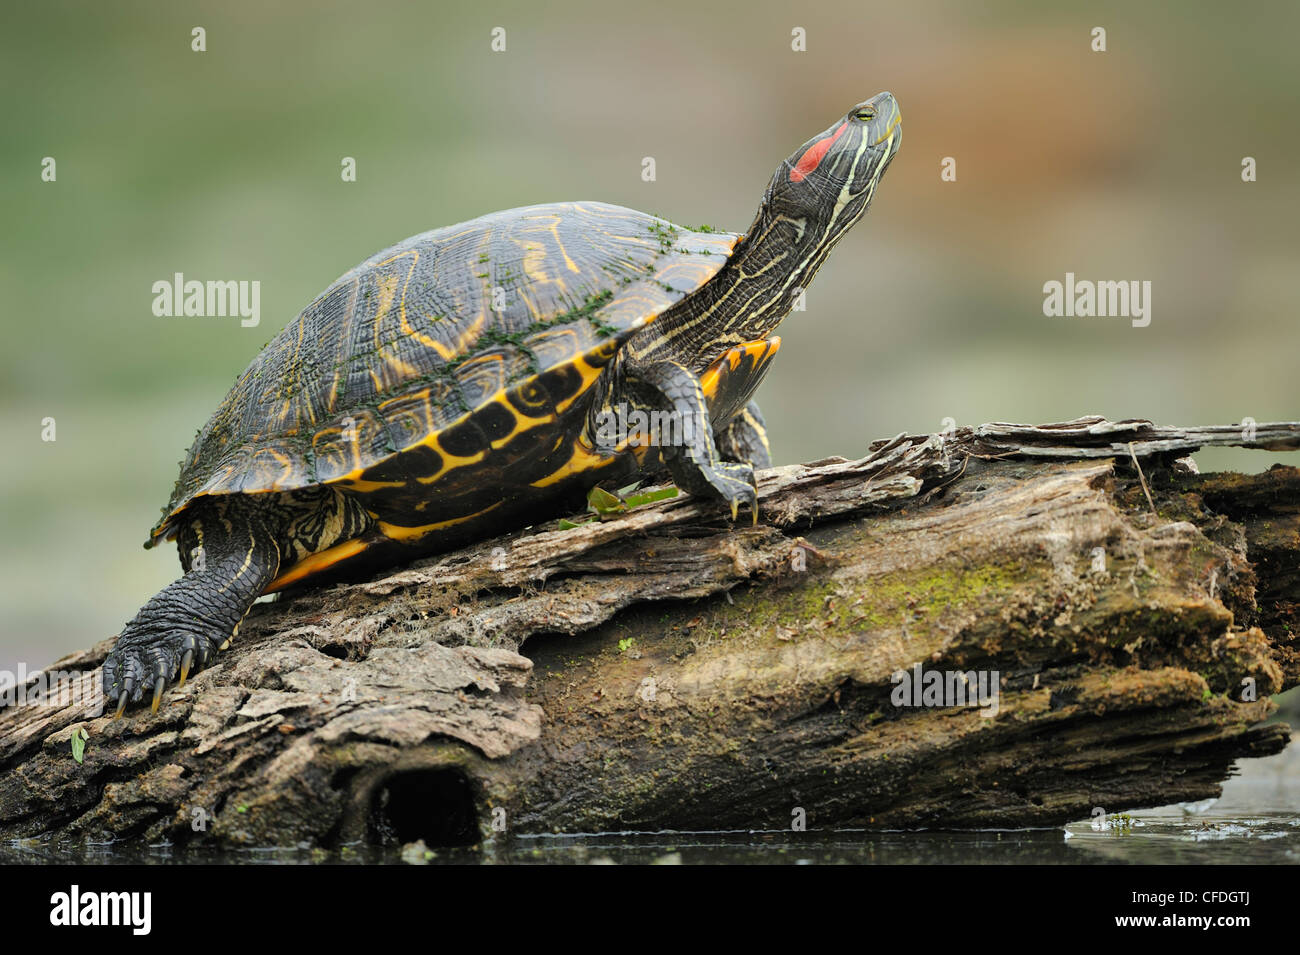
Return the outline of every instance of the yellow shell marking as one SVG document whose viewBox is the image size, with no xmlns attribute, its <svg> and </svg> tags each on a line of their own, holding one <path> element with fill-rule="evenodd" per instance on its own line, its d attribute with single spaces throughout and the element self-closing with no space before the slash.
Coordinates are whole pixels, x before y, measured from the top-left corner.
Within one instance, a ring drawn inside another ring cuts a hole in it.
<svg viewBox="0 0 1300 955">
<path fill-rule="evenodd" d="M 596 452 L 580 438 L 573 441 L 571 455 L 566 463 L 544 478 L 530 484 L 535 488 L 544 488 L 556 484 L 573 475 L 605 467 L 614 462 L 615 458 L 608 454 Z"/>
<path fill-rule="evenodd" d="M 367 545 L 358 539 L 352 539 L 311 555 L 299 561 L 289 570 L 273 579 L 262 593 L 272 593 L 300 580 L 320 572 L 342 561 L 361 553 L 367 549 Z"/>
<path fill-rule="evenodd" d="M 499 501 L 484 509 L 472 514 L 417 527 L 405 527 L 386 523 L 381 521 L 377 523 L 377 527 L 383 535 L 391 540 L 408 543 L 433 532 L 468 522 L 480 517 L 501 506 L 504 501 Z"/>
</svg>

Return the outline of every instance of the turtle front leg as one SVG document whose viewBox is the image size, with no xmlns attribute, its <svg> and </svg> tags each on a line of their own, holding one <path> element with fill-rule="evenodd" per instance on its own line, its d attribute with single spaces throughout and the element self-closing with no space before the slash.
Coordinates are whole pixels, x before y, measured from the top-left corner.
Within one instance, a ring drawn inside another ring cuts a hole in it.
<svg viewBox="0 0 1300 955">
<path fill-rule="evenodd" d="M 746 406 L 715 439 L 720 453 L 725 460 L 747 463 L 757 470 L 771 467 L 771 454 L 764 420 L 757 404 L 751 400 Z"/>
<path fill-rule="evenodd" d="M 153 690 L 152 707 L 156 712 L 166 685 L 177 679 L 182 685 L 190 672 L 206 666 L 218 650 L 226 647 L 254 601 L 278 572 L 281 556 L 269 512 L 239 494 L 221 498 L 203 498 L 195 503 L 177 532 L 184 575 L 154 596 L 125 627 L 103 665 L 103 691 L 109 702 L 116 701 L 116 715 L 121 715 L 128 701 L 139 702 L 147 688 Z"/>
<path fill-rule="evenodd" d="M 757 518 L 757 497 L 752 466 L 746 462 L 724 460 L 715 442 L 707 401 L 698 376 L 681 363 L 659 359 L 642 365 L 631 365 L 626 371 L 626 385 L 633 394 L 639 392 L 643 400 L 633 402 L 658 410 L 668 410 L 674 413 L 669 442 L 661 442 L 662 435 L 652 435 L 651 440 L 660 441 L 659 449 L 663 460 L 678 487 L 694 495 L 719 498 L 730 504 L 733 520 L 737 517 L 740 504 L 747 504 Z"/>
</svg>

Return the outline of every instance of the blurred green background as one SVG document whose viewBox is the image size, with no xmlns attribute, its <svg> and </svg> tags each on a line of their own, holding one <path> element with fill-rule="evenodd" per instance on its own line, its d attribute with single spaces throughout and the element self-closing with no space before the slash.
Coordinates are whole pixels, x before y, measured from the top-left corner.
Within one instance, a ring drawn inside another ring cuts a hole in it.
<svg viewBox="0 0 1300 955">
<path fill-rule="evenodd" d="M 663 2 L 648 3 L 56 3 L 6 5 L 0 32 L 3 345 L 0 349 L 3 625 L 0 667 L 33 666 L 111 634 L 178 571 L 174 552 L 140 549 L 191 438 L 259 347 L 338 275 L 373 252 L 411 234 L 514 205 L 596 198 L 691 222 L 743 231 L 777 162 L 859 100 L 888 88 L 903 106 L 905 140 L 866 220 L 844 240 L 783 332 L 784 350 L 760 394 L 779 463 L 860 452 L 872 438 L 991 420 L 1047 422 L 1094 412 L 1180 424 L 1300 418 L 1297 396 L 1300 106 L 1300 5 L 1190 2 L 1171 4 Z M 1153 322 L 1044 318 L 1042 284 L 1070 270 L 1082 278 L 1151 280 Z M 236 319 L 154 317 L 151 284 L 179 270 L 189 278 L 261 281 L 262 326 L 246 330 Z M 1202 454 L 1202 466 L 1264 468 L 1276 455 Z M 1241 182 L 1241 158 L 1257 158 L 1259 182 Z M 1107 28 L 1108 53 L 1091 52 L 1092 27 Z M 357 158 L 358 182 L 340 180 L 342 157 Z M 940 181 L 942 157 L 956 157 L 958 181 Z M 206 28 L 207 53 L 190 51 L 192 27 Z M 656 158 L 658 181 L 641 181 L 641 157 Z M 44 156 L 57 159 L 57 183 L 40 181 Z M 41 442 L 41 420 L 57 419 L 57 442 Z M 506 28 L 507 51 L 492 53 L 490 31 Z M 807 52 L 791 51 L 792 28 L 807 30 Z"/>
</svg>

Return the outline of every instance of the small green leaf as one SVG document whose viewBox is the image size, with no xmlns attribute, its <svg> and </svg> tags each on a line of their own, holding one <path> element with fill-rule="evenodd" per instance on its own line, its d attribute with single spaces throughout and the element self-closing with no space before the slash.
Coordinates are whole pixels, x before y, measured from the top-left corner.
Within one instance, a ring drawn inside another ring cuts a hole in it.
<svg viewBox="0 0 1300 955">
<path fill-rule="evenodd" d="M 618 641 L 618 648 L 620 652 L 625 652 L 632 647 L 635 641 L 635 638 L 625 638 Z"/>
<path fill-rule="evenodd" d="M 74 760 L 79 764 L 83 764 L 85 746 L 88 739 L 88 734 L 84 727 L 79 727 L 73 733 L 71 737 L 71 747 Z"/>
<path fill-rule="evenodd" d="M 594 522 L 592 521 L 575 522 L 565 519 L 560 519 L 558 523 L 559 529 L 566 530 L 574 529 L 589 524 Z"/>
<path fill-rule="evenodd" d="M 617 496 L 597 486 L 591 489 L 587 499 L 590 508 L 600 515 L 621 512 L 627 510 L 627 505 Z"/>
<path fill-rule="evenodd" d="M 679 495 L 676 487 L 671 486 L 661 489 L 627 497 L 625 503 L 629 509 L 642 505 L 662 500 L 674 498 Z"/>
</svg>

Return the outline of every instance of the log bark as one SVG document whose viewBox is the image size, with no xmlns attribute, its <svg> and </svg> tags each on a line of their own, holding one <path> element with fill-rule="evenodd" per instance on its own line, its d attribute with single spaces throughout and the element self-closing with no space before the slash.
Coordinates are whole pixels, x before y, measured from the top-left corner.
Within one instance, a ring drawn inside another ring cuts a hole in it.
<svg viewBox="0 0 1300 955">
<path fill-rule="evenodd" d="M 802 817 L 809 828 L 1055 825 L 1090 815 L 1216 796 L 1235 759 L 1278 752 L 1290 737 L 1286 725 L 1266 722 L 1273 695 L 1300 681 L 1300 470 L 1280 464 L 1261 474 L 1198 474 L 1186 455 L 1211 443 L 1300 451 L 1300 423 L 1187 429 L 1090 418 L 1039 427 L 997 424 L 873 443 L 863 458 L 775 468 L 760 474 L 760 520 L 732 525 L 718 506 L 681 496 L 567 530 L 552 522 L 401 568 L 369 581 L 303 590 L 255 606 L 230 650 L 151 712 L 106 719 L 96 692 L 110 639 L 52 664 L 73 697 L 37 699 L 38 679 L 0 713 L 0 837 L 122 838 L 246 845 L 339 845 L 358 841 L 457 844 L 546 831 L 786 829 Z M 899 675 L 995 674 L 996 706 L 898 706 Z"/>
</svg>

